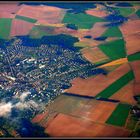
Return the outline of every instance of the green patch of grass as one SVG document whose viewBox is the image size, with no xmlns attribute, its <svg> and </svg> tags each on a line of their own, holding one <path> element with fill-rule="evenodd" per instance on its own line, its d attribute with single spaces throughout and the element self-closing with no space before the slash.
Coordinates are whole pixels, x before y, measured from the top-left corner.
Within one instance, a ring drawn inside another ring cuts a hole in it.
<svg viewBox="0 0 140 140">
<path fill-rule="evenodd" d="M 105 89 L 97 95 L 94 97 L 99 98 L 109 98 L 110 97 L 120 89 L 128 83 L 130 82 L 128 81 L 131 81 L 134 77 L 133 71 L 129 71 L 128 73 L 123 76 L 119 79 L 115 81 L 115 82 L 110 85 Z"/>
<path fill-rule="evenodd" d="M 77 28 L 84 29 L 89 29 L 93 27 L 94 23 L 99 22 L 101 22 L 106 21 L 104 19 L 93 16 L 86 14 L 82 13 L 74 14 L 70 13 L 66 13 L 64 17 L 62 22 L 65 23 L 71 24 L 75 24 L 75 25 L 79 27 Z"/>
<path fill-rule="evenodd" d="M 125 17 L 126 17 L 135 12 L 135 9 L 134 8 L 130 8 L 126 7 L 128 8 L 113 8 L 114 10 L 119 12 L 120 14 L 121 15 Z"/>
<path fill-rule="evenodd" d="M 136 14 L 140 19 L 140 8 L 139 10 L 137 10 Z"/>
<path fill-rule="evenodd" d="M 108 42 L 104 44 L 99 45 L 99 47 L 103 53 L 104 53 L 112 60 L 120 59 L 121 58 L 125 58 L 126 56 L 125 47 L 125 43 L 123 39 L 118 39 L 120 40 L 116 40 L 114 41 Z"/>
<path fill-rule="evenodd" d="M 108 124 L 110 124 L 118 126 L 124 126 L 127 118 L 128 117 L 131 106 L 131 105 L 126 104 L 122 104 L 120 103 L 113 112 L 109 118 L 106 122 Z"/>
<path fill-rule="evenodd" d="M 134 13 L 135 9 L 133 8 L 118 8 L 120 12 L 121 15 L 126 17 L 133 13 Z"/>
<path fill-rule="evenodd" d="M 115 26 L 113 27 L 109 27 L 102 35 L 102 36 L 109 37 L 122 37 L 122 34 L 119 28 Z"/>
<path fill-rule="evenodd" d="M 127 58 L 129 59 L 127 60 L 131 62 L 132 61 L 140 60 L 140 52 L 133 54 L 128 56 Z"/>
<path fill-rule="evenodd" d="M 11 28 L 12 19 L 8 18 L 0 18 L 0 38 L 3 39 L 8 39 L 10 34 Z"/>
<path fill-rule="evenodd" d="M 38 20 L 31 18 L 27 17 L 18 15 L 17 14 L 15 18 L 18 19 L 23 20 L 29 22 L 34 23 Z"/>
</svg>

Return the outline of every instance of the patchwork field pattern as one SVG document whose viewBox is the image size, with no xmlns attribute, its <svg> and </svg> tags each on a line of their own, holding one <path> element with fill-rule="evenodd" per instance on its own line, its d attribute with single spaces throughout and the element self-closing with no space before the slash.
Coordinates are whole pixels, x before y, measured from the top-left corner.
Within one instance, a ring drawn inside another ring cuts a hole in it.
<svg viewBox="0 0 140 140">
<path fill-rule="evenodd" d="M 17 2 L 10 4 L 0 3 L 0 77 L 0 92 L 5 89 L 9 93 L 10 86 L 19 86 L 16 77 L 23 84 L 22 88 L 13 92 L 15 98 L 14 102 L 16 105 L 16 97 L 20 98 L 19 93 L 24 90 L 28 78 L 29 86 L 25 92 L 29 90 L 41 97 L 40 104 L 44 106 L 37 112 L 33 112 L 33 115 L 28 118 L 31 122 L 44 128 L 44 132 L 51 137 L 128 137 L 135 130 L 138 123 L 131 116 L 131 110 L 133 106 L 137 105 L 137 101 L 134 97 L 140 97 L 140 6 L 139 2 L 128 2 L 124 4 L 120 2 L 95 2 L 75 3 L 70 2 L 66 3 L 36 2 Z M 7 131 L 13 136 L 20 137 L 20 131 L 18 136 L 17 134 L 18 130 L 8 129 Z M 12 60 L 17 62 L 6 67 L 7 72 L 3 71 L 2 67 L 6 62 L 10 63 Z M 0 126 L 0 137 L 6 135 L 5 126 Z M 20 71 L 24 66 L 30 64 L 27 71 L 24 71 L 24 77 Z M 18 71 L 14 71 L 20 64 L 21 58 L 25 58 L 22 62 L 21 67 Z M 0 109 L 3 102 L 0 95 Z M 6 57 L 6 61 L 3 61 L 4 54 Z M 30 56 L 28 63 L 26 56 Z M 5 55 L 8 51 L 11 53 L 9 55 Z M 23 50 L 24 54 L 18 52 Z M 12 75 L 19 73 L 15 77 Z M 29 45 L 30 50 L 26 49 Z M 35 98 L 36 95 L 30 95 Z M 38 77 L 36 81 L 34 77 Z M 8 83 L 7 87 L 4 86 Z M 13 50 L 11 47 L 15 47 Z M 10 82 L 4 82 L 8 80 Z"/>
</svg>

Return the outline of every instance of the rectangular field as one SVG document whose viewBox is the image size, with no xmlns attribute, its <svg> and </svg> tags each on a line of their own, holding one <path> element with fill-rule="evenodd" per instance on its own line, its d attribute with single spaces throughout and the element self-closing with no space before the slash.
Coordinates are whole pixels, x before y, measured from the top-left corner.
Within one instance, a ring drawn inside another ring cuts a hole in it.
<svg viewBox="0 0 140 140">
<path fill-rule="evenodd" d="M 11 18 L 0 18 L 0 38 L 5 39 L 7 39 L 9 36 L 11 30 L 11 26 L 12 20 Z"/>
<path fill-rule="evenodd" d="M 100 97 L 103 98 L 109 98 L 110 97 L 121 88 L 124 86 L 130 81 L 134 78 L 133 71 L 130 71 L 127 73 L 119 79 L 106 88 L 101 92 L 97 95 L 94 97 L 98 98 Z"/>
<path fill-rule="evenodd" d="M 104 20 L 104 19 L 97 17 L 96 17 L 82 13 L 74 14 L 70 13 L 66 13 L 63 19 L 63 23 L 69 23 L 74 24 L 78 26 L 78 28 L 83 29 L 88 29 L 92 28 L 94 23 L 99 22 L 103 22 Z"/>
<path fill-rule="evenodd" d="M 131 55 L 128 56 L 128 61 L 131 61 L 129 62 L 133 61 L 140 60 L 140 52 L 136 52 L 138 53 L 135 53 Z"/>
<path fill-rule="evenodd" d="M 121 58 L 125 58 L 126 57 L 125 44 L 123 39 L 119 39 L 119 40 L 112 41 L 104 44 L 99 45 L 99 47 L 101 50 L 102 51 L 112 60 L 120 59 Z"/>
<path fill-rule="evenodd" d="M 110 124 L 118 126 L 124 126 L 129 113 L 131 105 L 127 104 L 122 104 L 120 103 L 114 111 L 106 122 L 108 124 Z"/>
<path fill-rule="evenodd" d="M 104 101 L 93 101 L 95 100 L 89 102 L 95 102 L 96 104 L 92 106 L 92 107 L 87 110 L 85 109 L 81 112 L 83 112 L 81 115 L 82 117 L 87 118 L 92 121 L 94 122 L 105 123 L 106 121 L 115 109 L 118 104 L 119 103 L 115 103 Z M 88 104 L 87 105 L 88 107 Z"/>
<path fill-rule="evenodd" d="M 119 137 L 123 136 L 125 137 L 130 135 L 130 131 L 126 129 L 116 127 L 107 125 L 100 124 L 94 123 L 88 120 L 84 119 L 82 119 L 66 115 L 62 114 L 59 114 L 49 125 L 46 129 L 45 131 L 51 135 L 49 136 L 68 137 L 102 137 L 100 136 L 109 137 L 115 137 L 113 136 Z"/>
<path fill-rule="evenodd" d="M 109 27 L 102 35 L 102 36 L 109 37 L 122 37 L 122 34 L 119 28 L 117 27 Z"/>
<path fill-rule="evenodd" d="M 111 72 L 106 76 L 101 74 L 97 76 L 84 79 L 81 78 L 75 79 L 71 82 L 73 86 L 66 90 L 66 92 L 75 94 L 84 95 L 95 97 L 96 95 L 96 98 L 100 94 L 108 98 L 109 97 L 113 95 L 114 92 L 114 88 L 112 93 L 112 90 L 110 93 L 110 85 L 111 85 L 117 81 L 127 73 L 130 71 L 130 67 L 127 63 L 118 67 L 118 68 Z M 132 73 L 126 78 L 125 79 L 126 83 L 129 82 L 129 77 L 131 80 Z M 121 86 L 123 86 L 123 81 L 121 81 Z M 118 85 L 119 87 L 120 89 L 120 85 Z M 116 88 L 115 90 L 117 91 Z M 109 94 L 108 92 L 109 90 Z"/>
<path fill-rule="evenodd" d="M 134 80 L 131 81 L 119 90 L 108 99 L 120 100 L 118 101 L 122 102 L 134 105 L 135 103 L 136 105 L 136 100 L 135 102 L 133 95 L 134 97 Z"/>
</svg>

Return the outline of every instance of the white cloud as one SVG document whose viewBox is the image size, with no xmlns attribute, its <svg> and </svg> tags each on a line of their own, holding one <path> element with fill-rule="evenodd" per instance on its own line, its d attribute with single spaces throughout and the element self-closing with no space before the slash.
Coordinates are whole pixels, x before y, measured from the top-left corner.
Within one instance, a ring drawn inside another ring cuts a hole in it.
<svg viewBox="0 0 140 140">
<path fill-rule="evenodd" d="M 32 108 L 37 109 L 39 106 L 37 103 L 32 100 L 25 102 L 19 102 L 13 106 L 21 110 L 26 109 Z"/>
<path fill-rule="evenodd" d="M 8 102 L 10 103 L 6 103 L 2 102 L 1 104 L 0 102 L 0 116 L 7 117 L 10 115 L 12 108 L 13 108 L 12 103 Z"/>
<path fill-rule="evenodd" d="M 21 110 L 29 108 L 29 107 L 26 103 L 22 102 L 18 102 L 18 103 L 14 105 L 14 107 Z"/>
<path fill-rule="evenodd" d="M 30 93 L 31 92 L 23 92 L 20 97 L 19 97 L 22 102 L 24 102 L 26 98 Z"/>
<path fill-rule="evenodd" d="M 12 101 L 7 103 L 3 101 L 3 102 L 0 103 L 0 116 L 7 117 L 9 117 L 11 113 L 12 109 L 12 108 L 16 108 L 20 110 L 29 109 L 31 108 L 36 110 L 43 109 L 45 106 L 45 104 L 41 103 L 38 104 L 38 103 L 32 100 L 26 101 L 25 102 L 25 98 L 31 93 L 29 92 L 24 92 L 24 94 L 23 92 L 21 96 L 19 96 L 19 98 L 20 100 L 15 104 L 12 103 Z"/>
</svg>

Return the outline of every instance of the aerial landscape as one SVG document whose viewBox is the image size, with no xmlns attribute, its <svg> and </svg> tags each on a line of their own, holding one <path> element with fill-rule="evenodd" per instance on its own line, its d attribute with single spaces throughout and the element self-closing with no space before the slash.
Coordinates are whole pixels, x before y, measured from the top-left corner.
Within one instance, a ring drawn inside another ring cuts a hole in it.
<svg viewBox="0 0 140 140">
<path fill-rule="evenodd" d="M 55 2 L 12 2 L 0 2 L 0 138 L 5 138 L 40 137 L 44 137 L 48 138 L 53 137 L 140 137 L 140 2 L 94 2 Z"/>
</svg>

